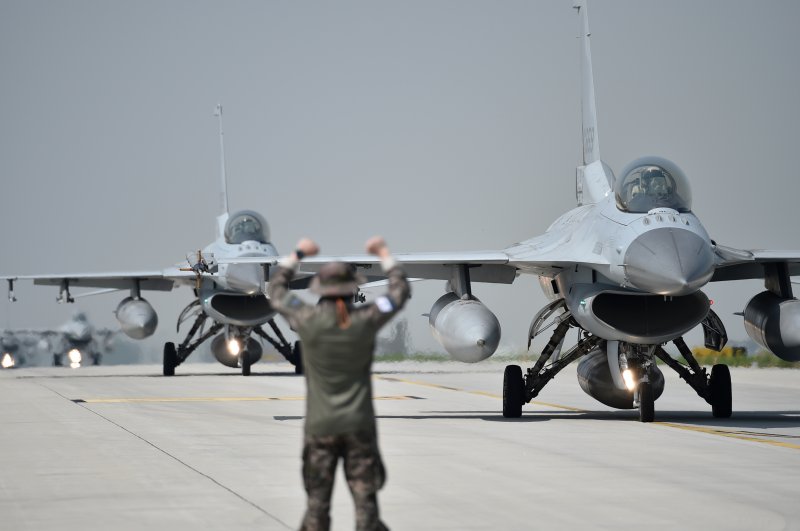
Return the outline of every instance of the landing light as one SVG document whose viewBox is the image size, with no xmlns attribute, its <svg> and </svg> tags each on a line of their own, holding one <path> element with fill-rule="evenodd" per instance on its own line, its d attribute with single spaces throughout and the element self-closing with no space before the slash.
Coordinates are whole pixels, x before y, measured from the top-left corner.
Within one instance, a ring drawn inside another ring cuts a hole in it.
<svg viewBox="0 0 800 531">
<path fill-rule="evenodd" d="M 71 349 L 68 353 L 68 357 L 70 361 L 70 367 L 74 369 L 80 367 L 82 359 L 82 355 L 78 349 Z"/>
<path fill-rule="evenodd" d="M 231 354 L 235 356 L 239 354 L 241 347 L 239 343 L 236 339 L 231 339 L 230 341 L 229 339 L 227 346 L 230 353 Z"/>
<path fill-rule="evenodd" d="M 15 361 L 12 356 L 8 353 L 4 353 L 3 358 L 2 356 L 2 361 L 0 361 L 0 365 L 4 369 L 6 369 L 14 367 L 15 363 Z"/>
<path fill-rule="evenodd" d="M 633 373 L 630 369 L 625 369 L 622 374 L 624 382 L 629 391 L 633 391 L 635 387 L 635 383 Z"/>
</svg>

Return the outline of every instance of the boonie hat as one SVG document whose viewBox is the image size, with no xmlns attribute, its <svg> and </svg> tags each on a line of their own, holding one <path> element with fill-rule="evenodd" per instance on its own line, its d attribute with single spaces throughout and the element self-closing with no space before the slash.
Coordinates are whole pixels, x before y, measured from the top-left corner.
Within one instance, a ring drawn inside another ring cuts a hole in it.
<svg viewBox="0 0 800 531">
<path fill-rule="evenodd" d="M 354 267 L 348 264 L 341 262 L 332 262 L 323 266 L 318 273 L 312 280 L 309 289 L 322 297 L 331 297 L 335 296 L 346 297 L 353 296 L 358 293 L 358 286 L 368 281 L 363 275 L 357 274 Z"/>
</svg>

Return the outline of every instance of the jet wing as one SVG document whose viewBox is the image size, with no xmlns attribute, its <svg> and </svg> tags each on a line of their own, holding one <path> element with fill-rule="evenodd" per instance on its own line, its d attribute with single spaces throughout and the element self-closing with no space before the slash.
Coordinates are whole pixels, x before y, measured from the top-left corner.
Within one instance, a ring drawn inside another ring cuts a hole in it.
<svg viewBox="0 0 800 531">
<path fill-rule="evenodd" d="M 716 269 L 711 281 L 725 281 L 749 279 L 763 279 L 765 275 L 764 264 L 781 262 L 787 263 L 790 276 L 800 276 L 800 251 L 758 250 L 743 250 L 716 244 L 715 250 L 716 260 Z"/>
<path fill-rule="evenodd" d="M 134 281 L 138 281 L 140 290 L 168 291 L 172 290 L 176 283 L 185 284 L 191 284 L 197 276 L 191 271 L 180 271 L 177 267 L 158 271 L 143 271 L 96 273 L 62 274 L 29 275 L 25 276 L 0 276 L 0 280 L 12 281 L 25 280 L 31 280 L 36 285 L 68 286 L 70 288 L 130 289 Z"/>
<path fill-rule="evenodd" d="M 394 254 L 393 257 L 402 265 L 408 276 L 420 279 L 434 279 L 449 280 L 453 275 L 453 268 L 460 265 L 469 266 L 470 280 L 477 282 L 502 283 L 508 284 L 512 283 L 517 273 L 517 268 L 509 264 L 510 256 L 503 251 L 474 251 L 472 252 L 437 252 Z M 315 273 L 325 264 L 335 261 L 347 262 L 355 265 L 357 269 L 371 280 L 377 280 L 383 276 L 379 258 L 373 255 L 341 255 L 337 256 L 317 256 L 304 258 L 300 267 L 301 272 Z M 218 258 L 218 263 L 254 263 L 274 265 L 279 262 L 280 258 L 248 257 L 240 257 L 230 259 Z"/>
</svg>

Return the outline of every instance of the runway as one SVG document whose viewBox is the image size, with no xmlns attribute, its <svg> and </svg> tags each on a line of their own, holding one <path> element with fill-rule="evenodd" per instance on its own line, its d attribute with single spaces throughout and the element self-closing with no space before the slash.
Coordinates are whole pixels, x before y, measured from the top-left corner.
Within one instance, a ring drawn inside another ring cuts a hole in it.
<svg viewBox="0 0 800 531">
<path fill-rule="evenodd" d="M 494 361 L 473 365 L 454 363 L 376 363 L 374 385 L 381 443 L 389 481 L 379 496 L 383 518 L 392 530 L 724 529 L 765 530 L 800 529 L 800 370 L 733 369 L 734 416 L 727 420 L 712 419 L 710 407 L 673 374 L 668 373 L 665 393 L 656 403 L 656 423 L 640 424 L 634 411 L 614 411 L 582 394 L 571 366 L 548 385 L 535 403 L 524 406 L 522 419 L 504 419 L 500 413 L 503 363 Z M 185 364 L 172 379 L 160 376 L 160 365 L 16 369 L 0 373 L 0 529 L 72 530 L 83 529 L 297 529 L 306 502 L 299 474 L 305 385 L 287 364 L 258 364 L 248 378 L 220 365 Z M 340 470 L 333 501 L 333 529 L 353 529 L 353 508 Z"/>
</svg>

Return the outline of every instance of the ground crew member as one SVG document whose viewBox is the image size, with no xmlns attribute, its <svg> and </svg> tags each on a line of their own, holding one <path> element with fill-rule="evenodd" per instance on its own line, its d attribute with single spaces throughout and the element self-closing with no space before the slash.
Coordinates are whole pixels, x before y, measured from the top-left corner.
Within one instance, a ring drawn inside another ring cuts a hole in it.
<svg viewBox="0 0 800 531">
<path fill-rule="evenodd" d="M 312 281 L 310 289 L 321 297 L 316 306 L 306 304 L 287 288 L 303 257 L 316 255 L 320 248 L 310 239 L 301 239 L 294 254 L 283 259 L 270 281 L 267 292 L 273 308 L 286 318 L 301 339 L 303 364 L 307 383 L 306 415 L 303 456 L 303 478 L 307 497 L 307 509 L 301 527 L 302 531 L 328 530 L 330 526 L 329 512 L 335 472 L 339 457 L 343 459 L 346 478 L 355 503 L 357 530 L 387 530 L 379 518 L 377 492 L 384 484 L 385 472 L 378 448 L 375 417 L 372 401 L 371 370 L 376 334 L 403 306 L 410 294 L 409 286 L 403 271 L 391 256 L 383 238 L 375 237 L 366 242 L 367 251 L 379 257 L 388 280 L 388 293 L 370 304 L 354 307 L 353 302 L 360 283 L 366 282 L 350 265 L 340 262 L 326 263 Z"/>
</svg>

